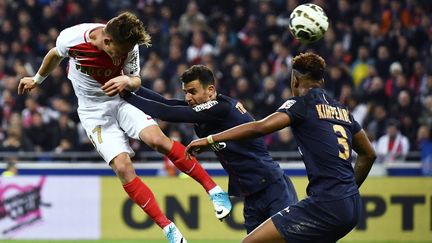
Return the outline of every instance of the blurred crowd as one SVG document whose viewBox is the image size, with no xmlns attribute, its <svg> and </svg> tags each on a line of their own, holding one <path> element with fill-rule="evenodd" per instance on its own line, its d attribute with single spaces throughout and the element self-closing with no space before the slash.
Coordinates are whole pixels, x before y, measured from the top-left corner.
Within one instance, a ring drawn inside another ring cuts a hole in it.
<svg viewBox="0 0 432 243">
<path fill-rule="evenodd" d="M 17 96 L 17 84 L 21 77 L 34 75 L 47 51 L 54 46 L 56 38 L 62 29 L 84 22 L 105 22 L 122 11 L 127 10 L 139 15 L 153 39 L 151 48 L 140 47 L 142 85 L 169 97 L 183 99 L 183 94 L 178 76 L 191 65 L 200 63 L 208 66 L 215 72 L 219 92 L 237 98 L 258 120 L 273 112 L 291 95 L 290 86 L 291 59 L 300 52 L 313 51 L 325 58 L 328 66 L 325 80 L 327 92 L 349 108 L 357 121 L 362 125 L 375 145 L 382 160 L 391 161 L 404 158 L 409 151 L 421 151 L 421 156 L 431 156 L 432 98 L 432 1 L 423 0 L 364 0 L 360 1 L 338 0 L 322 0 L 308 1 L 323 7 L 329 18 L 330 26 L 323 39 L 311 45 L 302 45 L 288 31 L 289 15 L 295 7 L 306 1 L 290 0 L 110 0 L 0 0 L 0 146 L 3 151 L 88 151 L 93 149 L 79 122 L 76 112 L 77 102 L 71 85 L 66 76 L 66 62 L 62 63 L 39 88 L 24 96 Z M 265 138 L 270 150 L 283 151 L 296 151 L 296 146 L 289 128 Z M 186 143 L 194 138 L 192 124 L 170 124 L 160 121 L 161 128 L 171 137 Z M 148 149 L 136 140 L 133 144 L 134 149 Z"/>
</svg>

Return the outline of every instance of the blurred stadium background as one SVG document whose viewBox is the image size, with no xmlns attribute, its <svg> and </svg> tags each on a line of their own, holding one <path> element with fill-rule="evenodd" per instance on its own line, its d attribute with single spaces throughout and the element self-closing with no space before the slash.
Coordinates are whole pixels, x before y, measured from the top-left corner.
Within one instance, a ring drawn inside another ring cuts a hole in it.
<svg viewBox="0 0 432 243">
<path fill-rule="evenodd" d="M 175 0 L 0 0 L 0 172 L 6 171 L 0 179 L 0 239 L 70 239 L 101 239 L 104 243 L 108 239 L 134 239 L 146 242 L 163 238 L 161 231 L 150 222 L 127 199 L 110 169 L 93 149 L 79 122 L 76 112 L 77 101 L 66 75 L 66 62 L 62 63 L 38 89 L 25 96 L 17 96 L 17 84 L 21 77 L 34 75 L 47 51 L 54 46 L 57 35 L 64 28 L 84 22 L 104 22 L 124 10 L 132 11 L 142 19 L 152 37 L 153 47 L 140 49 L 142 84 L 168 97 L 183 98 L 178 76 L 190 65 L 201 63 L 211 67 L 217 76 L 219 91 L 240 100 L 258 120 L 275 111 L 290 95 L 290 59 L 300 52 L 315 51 L 327 60 L 326 90 L 347 106 L 366 131 L 376 147 L 379 157 L 362 191 L 365 204 L 365 214 L 358 226 L 344 241 L 373 242 L 417 241 L 432 242 L 432 179 L 432 115 L 432 2 L 427 0 L 349 0 L 309 1 L 324 7 L 331 25 L 323 40 L 306 46 L 293 39 L 287 29 L 289 15 L 296 6 L 307 1 L 287 0 Z M 241 201 L 236 201 L 234 214 L 223 223 L 216 222 L 204 192 L 190 180 L 182 178 L 168 160 L 138 141 L 131 141 L 137 154 L 134 160 L 139 173 L 154 191 L 161 205 L 192 242 L 215 240 L 222 242 L 238 242 L 244 234 L 241 223 Z M 285 129 L 266 137 L 267 145 L 288 175 L 292 175 L 300 197 L 304 197 L 306 181 L 304 168 L 290 130 Z M 158 121 L 165 134 L 186 144 L 195 138 L 191 124 L 173 124 Z M 212 153 L 204 153 L 198 158 L 220 184 L 227 185 L 226 175 Z M 391 134 L 398 134 L 395 142 L 388 143 Z"/>
</svg>

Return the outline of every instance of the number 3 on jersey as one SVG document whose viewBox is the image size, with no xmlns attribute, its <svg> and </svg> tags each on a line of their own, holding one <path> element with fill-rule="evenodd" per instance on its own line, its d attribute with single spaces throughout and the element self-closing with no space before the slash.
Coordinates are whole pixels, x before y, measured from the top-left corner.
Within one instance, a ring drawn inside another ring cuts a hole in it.
<svg viewBox="0 0 432 243">
<path fill-rule="evenodd" d="M 338 143 L 338 144 L 343 147 L 339 147 L 339 157 L 345 160 L 346 160 L 349 158 L 350 154 L 350 149 L 348 143 L 348 138 L 345 129 L 340 125 L 333 125 L 333 129 L 337 137 Z"/>
</svg>

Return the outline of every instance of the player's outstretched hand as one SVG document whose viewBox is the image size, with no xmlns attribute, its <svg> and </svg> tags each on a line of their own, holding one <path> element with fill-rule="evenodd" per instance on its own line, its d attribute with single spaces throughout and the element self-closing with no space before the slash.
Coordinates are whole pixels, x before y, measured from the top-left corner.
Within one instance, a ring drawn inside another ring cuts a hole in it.
<svg viewBox="0 0 432 243">
<path fill-rule="evenodd" d="M 206 147 L 209 145 L 207 139 L 205 138 L 200 138 L 202 139 L 193 140 L 186 148 L 186 155 L 188 159 L 191 159 L 191 157 L 204 150 L 202 148 Z"/>
<path fill-rule="evenodd" d="M 120 92 L 124 90 L 128 83 L 129 79 L 129 77 L 125 75 L 121 76 L 119 76 L 109 80 L 101 87 L 102 89 L 106 94 L 107 95 L 111 97 L 116 95 Z"/>
<path fill-rule="evenodd" d="M 32 77 L 25 77 L 21 79 L 18 86 L 18 94 L 21 95 L 25 93 L 25 91 L 29 91 L 36 87 L 37 83 L 34 81 Z"/>
</svg>

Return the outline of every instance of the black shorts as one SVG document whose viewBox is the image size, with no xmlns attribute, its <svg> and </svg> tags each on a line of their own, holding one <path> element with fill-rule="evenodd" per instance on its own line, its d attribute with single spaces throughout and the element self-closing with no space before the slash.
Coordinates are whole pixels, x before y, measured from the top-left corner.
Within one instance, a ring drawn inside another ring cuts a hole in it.
<svg viewBox="0 0 432 243">
<path fill-rule="evenodd" d="M 287 242 L 291 243 L 304 242 L 313 242 L 320 243 L 335 242 L 346 235 L 356 226 L 361 212 L 362 202 L 359 194 L 355 194 L 346 198 L 334 201 L 316 201 L 310 197 L 303 200 L 294 205 L 292 205 L 276 214 L 271 218 L 279 232 Z"/>
<path fill-rule="evenodd" d="M 298 202 L 297 194 L 293 185 L 291 181 L 287 176 L 284 176 L 274 182 L 264 189 L 245 198 L 244 203 L 244 215 L 245 221 L 244 225 L 246 229 L 247 233 L 249 233 L 269 218 L 283 209 Z"/>
</svg>

